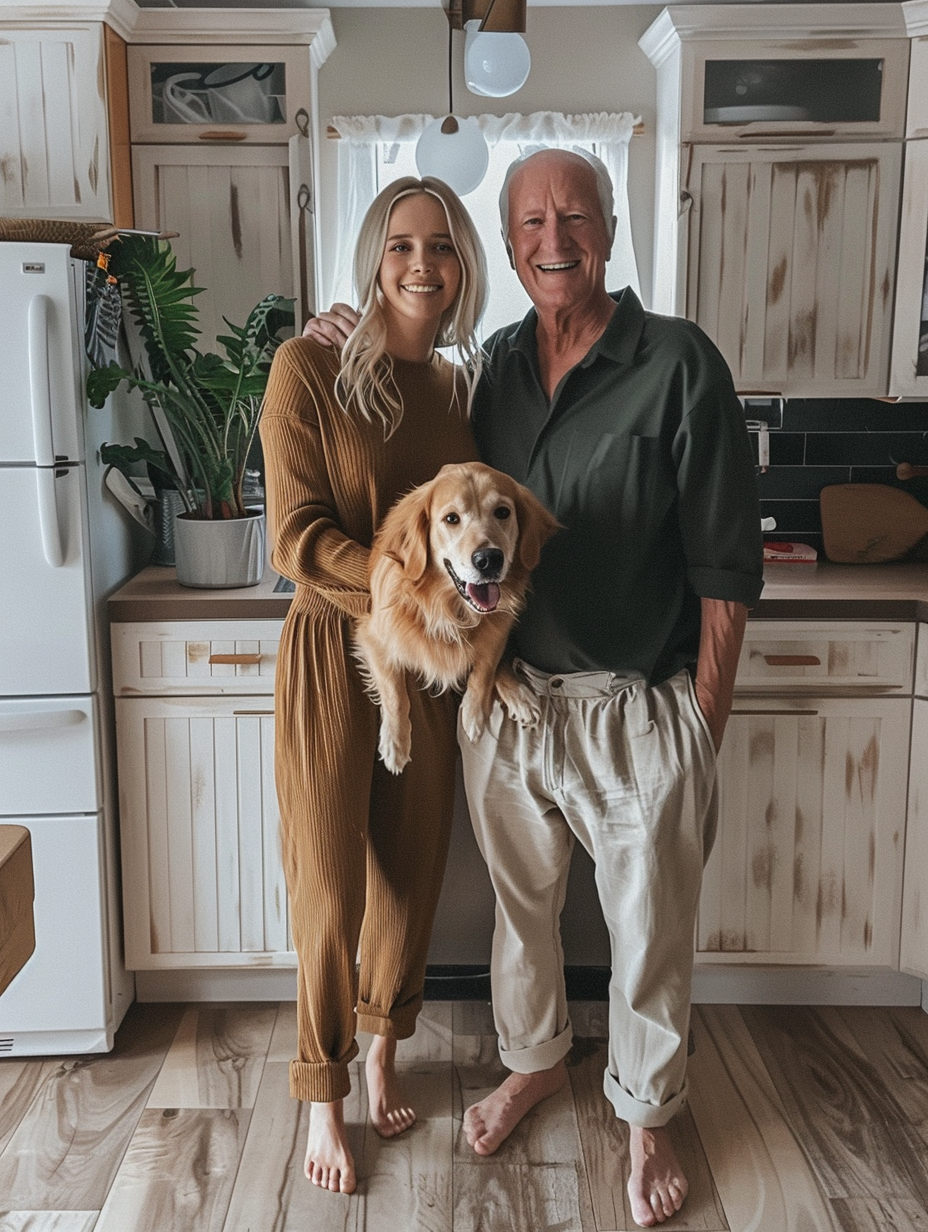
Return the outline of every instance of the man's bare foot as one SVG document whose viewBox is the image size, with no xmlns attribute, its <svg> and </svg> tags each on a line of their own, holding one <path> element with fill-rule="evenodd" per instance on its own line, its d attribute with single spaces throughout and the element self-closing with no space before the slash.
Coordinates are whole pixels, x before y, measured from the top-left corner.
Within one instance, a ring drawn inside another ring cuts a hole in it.
<svg viewBox="0 0 928 1232">
<path fill-rule="evenodd" d="M 464 1115 L 464 1127 L 467 1140 L 478 1155 L 490 1155 L 496 1150 L 531 1108 L 544 1099 L 561 1089 L 567 1079 L 565 1062 L 562 1060 L 549 1069 L 526 1074 L 512 1072 L 498 1088 L 483 1100 L 467 1109 Z"/>
<path fill-rule="evenodd" d="M 415 1123 L 416 1113 L 401 1097 L 395 1067 L 396 1039 L 374 1035 L 365 1064 L 370 1115 L 374 1127 L 381 1136 L 387 1138 L 395 1136 L 410 1128 Z"/>
<path fill-rule="evenodd" d="M 667 1127 L 647 1128 L 630 1125 L 631 1172 L 627 1187 L 634 1219 L 640 1226 L 650 1227 L 663 1222 L 680 1210 L 688 1191 L 688 1185 L 673 1149 Z"/>
<path fill-rule="evenodd" d="M 304 1166 L 305 1175 L 315 1186 L 335 1192 L 350 1194 L 356 1190 L 356 1177 L 354 1161 L 347 1140 L 342 1099 L 327 1103 L 311 1103 L 307 1151 Z"/>
</svg>

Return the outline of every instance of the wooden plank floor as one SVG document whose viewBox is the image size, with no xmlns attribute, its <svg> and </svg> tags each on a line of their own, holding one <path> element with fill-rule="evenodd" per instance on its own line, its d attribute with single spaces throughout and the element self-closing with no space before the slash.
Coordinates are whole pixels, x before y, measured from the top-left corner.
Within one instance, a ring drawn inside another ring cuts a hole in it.
<svg viewBox="0 0 928 1232">
<path fill-rule="evenodd" d="M 0 1232 L 626 1232 L 634 1228 L 625 1193 L 627 1132 L 602 1095 L 606 1006 L 583 1001 L 571 1005 L 576 1041 L 569 1060 L 570 1086 L 531 1113 L 495 1157 L 476 1158 L 462 1135 L 462 1111 L 502 1078 L 489 1006 L 481 1002 L 428 1002 L 415 1037 L 401 1044 L 398 1055 L 420 1120 L 410 1134 L 383 1142 L 367 1123 L 362 1055 L 355 1064 L 347 1117 L 361 1180 L 356 1196 L 320 1193 L 302 1177 L 306 1110 L 287 1095 L 287 1064 L 295 1042 L 294 1004 L 134 1005 L 110 1054 L 91 1057 L 0 1061 Z M 694 1010 L 690 1102 L 672 1128 L 692 1188 L 683 1213 L 663 1228 L 727 1232 L 928 1232 L 928 1016 L 918 1008 L 702 1006 Z"/>
</svg>

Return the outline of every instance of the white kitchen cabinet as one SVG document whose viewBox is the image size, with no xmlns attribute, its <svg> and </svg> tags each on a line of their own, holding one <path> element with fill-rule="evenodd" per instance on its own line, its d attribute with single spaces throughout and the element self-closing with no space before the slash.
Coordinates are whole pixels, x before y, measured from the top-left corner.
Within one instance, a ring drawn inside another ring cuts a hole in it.
<svg viewBox="0 0 928 1232">
<path fill-rule="evenodd" d="M 217 335 L 229 333 L 223 317 L 240 326 L 261 297 L 275 293 L 296 300 L 297 332 L 315 305 L 315 190 L 318 156 L 318 72 L 335 45 L 328 9 L 207 9 L 175 10 L 142 9 L 127 42 L 134 196 L 137 226 L 179 232 L 173 244 L 181 268 L 194 268 L 196 285 L 207 289 L 197 300 L 203 332 L 201 347 L 213 350 Z"/>
<path fill-rule="evenodd" d="M 714 38 L 710 27 L 698 17 L 701 36 L 683 62 L 681 138 L 684 142 L 754 141 L 776 137 L 826 140 L 892 138 L 901 137 L 905 114 L 909 50 L 906 37 L 874 37 L 819 41 L 806 30 L 804 39 L 755 37 L 747 22 L 739 23 L 742 38 Z"/>
<path fill-rule="evenodd" d="M 311 102 L 310 58 L 305 49 L 282 46 L 144 46 L 129 48 L 131 138 L 134 143 L 200 143 L 219 140 L 247 144 L 283 144 L 299 132 L 296 116 L 299 109 L 309 110 Z"/>
<path fill-rule="evenodd" d="M 910 623 L 755 622 L 748 623 L 737 679 L 735 700 L 719 762 L 720 822 L 715 847 L 707 866 L 700 907 L 697 944 L 699 962 L 814 964 L 825 966 L 898 966 L 903 873 L 904 830 L 914 639 Z"/>
<path fill-rule="evenodd" d="M 907 699 L 810 697 L 736 698 L 719 764 L 720 820 L 716 844 L 706 870 L 699 916 L 697 949 L 699 960 L 895 967 L 898 961 L 910 707 Z"/>
<path fill-rule="evenodd" d="M 60 218 L 109 221 L 113 218 L 103 25 L 99 22 L 52 24 L 36 21 L 32 29 L 22 22 L 4 23 L 0 48 L 0 215 L 17 218 Z"/>
<path fill-rule="evenodd" d="M 781 146 L 693 146 L 685 192 L 690 206 L 686 314 L 708 333 L 727 359 L 739 392 L 787 392 L 796 397 L 881 396 L 887 388 L 902 143 L 882 142 L 865 144 L 816 144 Z"/>
<path fill-rule="evenodd" d="M 178 145 L 134 145 L 132 154 L 135 209 L 137 226 L 179 232 L 171 244 L 180 269 L 195 269 L 194 284 L 206 289 L 196 299 L 203 336 L 202 346 L 212 350 L 216 336 L 229 333 L 223 317 L 241 327 L 255 304 L 269 293 L 292 298 L 296 289 L 291 230 L 293 218 L 288 146 L 200 146 Z"/>
<path fill-rule="evenodd" d="M 899 259 L 895 301 L 890 390 L 890 396 L 928 401 L 928 139 L 906 141 L 905 163 L 899 238 Z"/>
<path fill-rule="evenodd" d="M 903 899 L 900 968 L 928 980 L 928 624 L 921 623 L 918 629 L 918 647 L 915 676 L 915 696 L 913 712 L 906 837 L 905 842 L 905 873 Z"/>
<path fill-rule="evenodd" d="M 657 169 L 653 309 L 694 319 L 717 344 L 730 365 L 739 393 L 810 397 L 883 396 L 888 391 L 908 43 L 901 12 L 893 5 L 672 6 L 664 10 L 639 42 L 657 68 Z"/>
<path fill-rule="evenodd" d="M 293 967 L 296 962 L 289 937 L 287 897 L 281 859 L 273 757 L 273 676 L 281 621 L 213 621 L 112 625 L 127 965 L 133 969 L 233 967 Z"/>
</svg>

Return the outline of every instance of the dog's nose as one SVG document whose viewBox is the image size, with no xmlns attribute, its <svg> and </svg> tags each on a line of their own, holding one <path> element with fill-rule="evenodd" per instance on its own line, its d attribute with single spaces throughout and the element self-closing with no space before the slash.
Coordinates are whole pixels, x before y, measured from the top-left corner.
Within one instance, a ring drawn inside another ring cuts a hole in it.
<svg viewBox="0 0 928 1232">
<path fill-rule="evenodd" d="M 504 556 L 502 550 L 495 548 L 481 548 L 474 552 L 471 557 L 472 563 L 480 574 L 485 575 L 499 573 L 504 563 Z"/>
</svg>

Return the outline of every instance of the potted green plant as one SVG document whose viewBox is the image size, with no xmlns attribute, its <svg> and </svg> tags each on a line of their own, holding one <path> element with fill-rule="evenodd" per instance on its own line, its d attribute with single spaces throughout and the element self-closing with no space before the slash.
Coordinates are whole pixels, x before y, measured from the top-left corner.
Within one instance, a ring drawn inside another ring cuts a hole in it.
<svg viewBox="0 0 928 1232">
<path fill-rule="evenodd" d="M 107 397 L 122 384 L 139 391 L 151 411 L 162 449 L 137 438 L 135 448 L 110 446 L 114 461 L 120 448 L 124 460 L 144 460 L 171 477 L 185 511 L 178 515 L 174 531 L 178 581 L 185 585 L 215 587 L 250 585 L 260 581 L 264 560 L 264 514 L 246 508 L 242 493 L 246 461 L 255 436 L 271 361 L 281 339 L 280 331 L 293 324 L 292 301 L 278 295 L 265 296 L 252 310 L 242 328 L 226 320 L 231 334 L 216 339 L 224 354 L 198 351 L 196 344 L 200 334 L 195 296 L 204 290 L 193 285 L 194 270 L 178 271 L 170 243 L 145 236 L 127 236 L 115 247 L 109 262 L 140 335 L 142 356 L 131 372 L 114 362 L 89 372 L 87 389 L 90 406 L 102 407 Z"/>
</svg>

